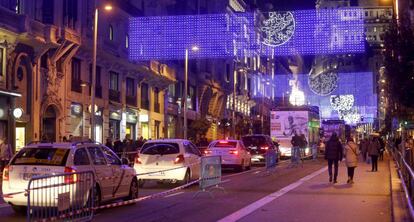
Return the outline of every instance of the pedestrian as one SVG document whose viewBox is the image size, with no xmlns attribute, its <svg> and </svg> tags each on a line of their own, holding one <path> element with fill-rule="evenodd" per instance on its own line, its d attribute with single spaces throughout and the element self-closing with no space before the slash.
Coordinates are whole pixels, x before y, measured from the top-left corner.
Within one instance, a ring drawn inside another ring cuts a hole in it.
<svg viewBox="0 0 414 222">
<path fill-rule="evenodd" d="M 363 138 L 365 139 L 362 139 L 360 143 L 360 147 L 361 153 L 363 157 L 363 161 L 365 162 L 367 161 L 367 157 L 368 147 L 369 143 L 367 138 Z"/>
<path fill-rule="evenodd" d="M 371 158 L 372 166 L 372 172 L 378 171 L 378 158 L 380 150 L 380 145 L 379 141 L 377 137 L 373 137 L 370 143 L 369 144 L 368 148 L 368 152 Z"/>
<path fill-rule="evenodd" d="M 379 156 L 379 160 L 383 161 L 381 160 L 383 160 L 383 156 L 385 149 L 385 144 L 384 140 L 380 137 L 379 136 L 378 140 L 380 144 Z"/>
<path fill-rule="evenodd" d="M 70 143 L 73 139 L 73 135 L 71 133 L 69 136 L 69 139 L 68 139 Z"/>
<path fill-rule="evenodd" d="M 353 181 L 355 169 L 357 167 L 358 163 L 358 157 L 360 153 L 357 145 L 353 140 L 352 138 L 348 138 L 345 147 L 344 151 L 345 157 L 345 162 L 347 167 L 348 177 L 347 183 L 353 184 L 355 182 Z"/>
<path fill-rule="evenodd" d="M 7 165 L 10 160 L 12 156 L 12 150 L 10 144 L 7 143 L 7 138 L 4 138 L 0 139 L 0 169 L 2 173 L 4 168 Z"/>
<path fill-rule="evenodd" d="M 67 137 L 65 136 L 63 136 L 62 141 L 64 142 L 68 142 Z"/>
<path fill-rule="evenodd" d="M 308 144 L 307 140 L 304 134 L 302 134 L 300 135 L 301 139 L 300 148 L 300 153 L 303 153 L 301 152 L 305 153 L 305 149 L 307 148 Z"/>
<path fill-rule="evenodd" d="M 291 150 L 291 163 L 297 165 L 299 164 L 299 150 L 302 143 L 302 139 L 295 131 L 295 135 L 292 137 L 291 142 L 292 146 Z"/>
<path fill-rule="evenodd" d="M 113 150 L 113 146 L 112 139 L 108 137 L 106 140 L 105 146 L 106 146 L 111 149 Z"/>
<path fill-rule="evenodd" d="M 113 148 L 114 152 L 118 154 L 119 155 L 122 151 L 122 145 L 123 147 L 122 143 L 118 137 L 117 137 L 114 143 Z"/>
<path fill-rule="evenodd" d="M 328 162 L 329 182 L 332 182 L 332 165 L 334 165 L 334 168 L 333 183 L 337 183 L 338 171 L 338 167 L 339 161 L 342 161 L 343 155 L 343 148 L 341 143 L 335 132 L 333 132 L 328 142 L 327 143 L 325 153 L 325 159 L 329 161 Z"/>
</svg>

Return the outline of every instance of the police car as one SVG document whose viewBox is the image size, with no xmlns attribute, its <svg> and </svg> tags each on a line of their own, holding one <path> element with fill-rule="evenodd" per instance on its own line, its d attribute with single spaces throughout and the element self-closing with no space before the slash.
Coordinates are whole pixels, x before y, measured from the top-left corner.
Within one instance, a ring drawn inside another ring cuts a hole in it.
<svg viewBox="0 0 414 222">
<path fill-rule="evenodd" d="M 89 195 L 94 193 L 93 197 L 88 197 L 83 199 L 92 198 L 96 207 L 99 203 L 121 198 L 128 199 L 134 199 L 138 197 L 138 183 L 134 169 L 128 166 L 128 162 L 125 158 L 121 160 L 111 149 L 101 144 L 87 141 L 85 142 L 45 143 L 36 143 L 27 145 L 16 154 L 5 168 L 3 172 L 2 191 L 4 201 L 10 204 L 16 212 L 24 212 L 28 199 L 27 194 L 24 192 L 28 187 L 29 182 L 32 178 L 65 173 L 69 173 L 84 172 L 88 171 L 93 172 L 95 180 L 94 192 L 87 190 L 79 192 Z M 75 176 L 65 178 L 63 182 L 69 184 L 81 183 Z M 77 189 L 82 186 L 72 186 Z M 57 179 L 50 176 L 50 180 Z M 49 192 L 45 188 L 43 192 Z"/>
</svg>

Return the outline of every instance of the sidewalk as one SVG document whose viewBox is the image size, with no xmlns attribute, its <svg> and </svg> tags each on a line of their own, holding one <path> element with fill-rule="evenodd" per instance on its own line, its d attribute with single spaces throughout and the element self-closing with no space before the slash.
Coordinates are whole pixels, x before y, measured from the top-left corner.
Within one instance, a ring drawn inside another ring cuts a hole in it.
<svg viewBox="0 0 414 222">
<path fill-rule="evenodd" d="M 388 158 L 386 156 L 383 161 L 379 161 L 378 168 L 378 172 L 371 172 L 371 165 L 361 162 L 356 169 L 354 179 L 355 183 L 352 185 L 346 183 L 347 179 L 347 173 L 344 161 L 340 163 L 338 182 L 336 185 L 328 182 L 328 174 L 327 169 L 323 172 L 290 191 L 239 220 L 244 222 L 253 221 L 292 221 L 320 222 L 324 221 L 331 222 L 343 222 L 368 221 L 385 222 L 392 221 L 392 207 L 390 183 L 390 171 Z"/>
</svg>

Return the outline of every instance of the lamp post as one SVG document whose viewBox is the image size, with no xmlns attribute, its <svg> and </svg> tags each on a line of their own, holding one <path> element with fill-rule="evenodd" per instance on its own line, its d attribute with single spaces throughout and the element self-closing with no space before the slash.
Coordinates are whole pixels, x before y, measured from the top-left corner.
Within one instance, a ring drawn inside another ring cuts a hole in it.
<svg viewBox="0 0 414 222">
<path fill-rule="evenodd" d="M 184 89 L 184 99 L 183 104 L 184 108 L 183 112 L 184 124 L 184 136 L 183 134 L 184 139 L 187 139 L 187 133 L 188 129 L 187 122 L 187 108 L 188 110 L 187 103 L 188 85 L 188 66 L 189 52 L 188 48 L 186 48 L 185 53 L 185 71 L 184 80 L 185 84 Z M 200 47 L 196 46 L 192 46 L 191 50 L 194 52 L 198 51 Z"/>
<path fill-rule="evenodd" d="M 95 4 L 94 24 L 93 43 L 92 65 L 91 96 L 91 138 L 94 142 L 96 138 L 95 131 L 95 98 L 96 78 L 96 65 L 97 49 L 98 19 L 98 6 L 97 8 Z M 111 11 L 113 6 L 108 4 L 103 7 L 107 11 Z"/>
</svg>

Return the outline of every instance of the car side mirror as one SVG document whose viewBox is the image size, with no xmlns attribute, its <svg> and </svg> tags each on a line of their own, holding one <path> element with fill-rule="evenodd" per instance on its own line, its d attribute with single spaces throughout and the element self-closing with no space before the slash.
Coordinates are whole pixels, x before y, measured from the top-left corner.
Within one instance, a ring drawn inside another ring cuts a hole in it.
<svg viewBox="0 0 414 222">
<path fill-rule="evenodd" d="M 122 165 L 129 165 L 129 160 L 127 158 L 123 157 L 124 158 L 121 158 Z"/>
</svg>

